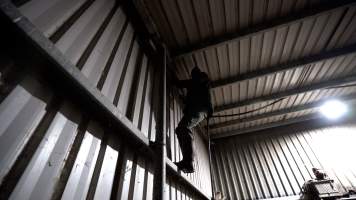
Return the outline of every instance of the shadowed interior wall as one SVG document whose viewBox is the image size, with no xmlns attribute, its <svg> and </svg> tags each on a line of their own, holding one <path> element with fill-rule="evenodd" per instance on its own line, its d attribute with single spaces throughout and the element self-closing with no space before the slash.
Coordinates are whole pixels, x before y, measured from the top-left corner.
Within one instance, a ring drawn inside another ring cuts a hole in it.
<svg viewBox="0 0 356 200">
<path fill-rule="evenodd" d="M 339 190 L 343 192 L 356 188 L 356 162 L 352 155 L 356 152 L 356 147 L 354 143 L 356 139 L 356 125 L 352 124 L 338 125 L 320 128 L 314 127 L 312 123 L 304 123 L 297 126 L 289 126 L 285 128 L 273 129 L 268 130 L 254 134 L 247 134 L 217 141 L 213 147 L 213 156 L 215 187 L 225 195 L 229 199 L 262 199 L 267 198 L 298 195 L 304 182 L 312 178 L 312 167 L 322 168 L 326 171 L 330 178 L 334 179 Z"/>
<path fill-rule="evenodd" d="M 84 110 L 76 106 L 64 95 L 60 95 L 37 75 L 28 74 L 16 60 L 2 52 L 0 60 L 1 82 L 0 111 L 0 168 L 1 198 L 20 199 L 111 199 L 152 199 L 153 181 L 153 161 L 144 156 L 140 149 L 133 149 L 128 141 L 110 128 L 99 123 Z M 138 43 L 138 36 L 118 1 L 110 0 L 82 0 L 78 1 L 58 0 L 53 1 L 39 0 L 31 0 L 19 5 L 18 9 L 26 17 L 79 69 L 92 85 L 116 107 L 116 113 L 126 119 L 150 140 L 155 141 L 157 112 L 160 105 L 158 90 L 159 78 L 157 68 Z M 209 195 L 210 189 L 210 178 L 207 149 L 202 138 L 197 133 L 195 145 L 201 154 L 197 161 L 198 171 L 188 177 L 194 184 Z M 166 195 L 174 199 L 181 199 L 183 195 L 187 199 L 199 199 L 200 198 L 177 181 L 167 177 Z M 181 154 L 173 132 L 173 127 L 181 117 L 181 107 L 169 105 L 171 120 L 168 135 L 175 146 L 170 148 L 175 162 Z"/>
<path fill-rule="evenodd" d="M 194 155 L 194 159 L 195 173 L 191 174 L 185 174 L 185 176 L 193 180 L 197 187 L 199 188 L 207 194 L 211 194 L 211 182 L 209 162 L 209 156 L 208 152 L 207 141 L 203 139 L 202 134 L 203 133 L 199 133 L 197 129 L 193 129 L 193 135 Z M 174 162 L 179 162 L 182 158 L 182 154 L 177 137 L 174 131 L 183 115 L 182 108 L 183 104 L 181 102 L 178 97 L 171 92 L 169 99 L 169 110 L 167 113 L 168 121 L 169 121 L 167 129 L 167 156 Z M 173 88 L 170 89 L 173 91 Z"/>
</svg>

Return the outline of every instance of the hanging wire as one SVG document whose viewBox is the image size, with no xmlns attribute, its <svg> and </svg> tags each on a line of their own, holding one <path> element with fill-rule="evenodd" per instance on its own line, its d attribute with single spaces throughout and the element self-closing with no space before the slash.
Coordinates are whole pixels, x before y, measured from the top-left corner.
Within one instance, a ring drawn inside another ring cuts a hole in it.
<svg viewBox="0 0 356 200">
<path fill-rule="evenodd" d="M 254 112 L 258 111 L 273 105 L 285 99 L 286 98 L 281 98 L 271 103 L 256 109 L 240 113 L 233 114 L 219 115 L 213 115 L 209 117 L 211 118 L 215 118 L 230 117 L 239 116 Z M 334 86 L 325 88 L 326 89 L 334 89 L 343 88 L 352 87 L 356 86 L 356 82 L 355 84 L 342 85 L 338 86 Z"/>
<path fill-rule="evenodd" d="M 258 111 L 273 105 L 285 99 L 286 98 L 281 98 L 273 102 L 259 108 L 252 110 L 240 113 L 233 114 L 219 115 L 212 115 L 211 118 L 216 118 L 227 117 L 231 117 L 243 115 L 254 112 Z"/>
<path fill-rule="evenodd" d="M 343 85 L 337 86 L 328 87 L 325 89 L 333 89 L 344 88 L 356 86 L 356 83 L 354 84 Z"/>
<path fill-rule="evenodd" d="M 246 114 L 255 112 L 263 109 L 273 105 L 285 99 L 286 99 L 286 97 L 282 97 L 284 98 L 281 98 L 277 100 L 273 101 L 273 102 L 259 108 L 252 110 L 244 112 L 234 114 L 218 115 L 214 115 L 210 116 L 210 118 L 214 118 L 231 117 L 244 115 Z"/>
</svg>

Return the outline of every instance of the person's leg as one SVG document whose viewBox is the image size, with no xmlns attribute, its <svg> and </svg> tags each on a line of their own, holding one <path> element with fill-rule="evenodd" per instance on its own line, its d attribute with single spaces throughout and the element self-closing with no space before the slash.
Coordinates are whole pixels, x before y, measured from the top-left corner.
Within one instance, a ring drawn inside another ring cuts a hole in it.
<svg viewBox="0 0 356 200">
<path fill-rule="evenodd" d="M 176 163 L 178 167 L 184 171 L 187 171 L 189 167 L 189 171 L 193 170 L 193 135 L 189 127 L 190 123 L 191 123 L 192 117 L 191 115 L 184 115 L 180 122 L 179 123 L 177 129 L 176 127 L 176 132 L 179 144 L 182 152 L 183 158 L 180 162 Z"/>
<path fill-rule="evenodd" d="M 193 134 L 191 130 L 191 129 L 197 125 L 203 120 L 207 113 L 203 112 L 197 112 L 195 113 L 191 113 L 185 114 L 179 123 L 177 129 L 176 127 L 176 132 L 179 143 L 182 151 L 183 157 L 182 161 L 178 162 L 177 164 L 178 168 L 182 169 L 183 171 L 190 172 L 190 173 L 194 172 L 193 163 L 194 158 L 193 149 Z"/>
</svg>

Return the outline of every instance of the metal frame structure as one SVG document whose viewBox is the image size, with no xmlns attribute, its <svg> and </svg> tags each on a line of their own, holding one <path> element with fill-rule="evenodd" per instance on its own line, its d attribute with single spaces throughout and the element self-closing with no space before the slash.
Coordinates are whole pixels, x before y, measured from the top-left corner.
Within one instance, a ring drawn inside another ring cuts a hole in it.
<svg viewBox="0 0 356 200">
<path fill-rule="evenodd" d="M 45 65 L 47 69 L 36 67 L 30 70 L 36 72 L 38 71 L 43 72 L 54 82 L 49 83 L 56 88 L 64 91 L 68 91 L 69 97 L 79 106 L 83 107 L 90 112 L 95 113 L 99 122 L 105 124 L 121 133 L 132 140 L 134 145 L 136 145 L 141 152 L 154 159 L 156 164 L 156 174 L 154 182 L 154 199 L 164 199 L 164 189 L 166 177 L 166 169 L 169 173 L 168 174 L 176 178 L 202 199 L 209 199 L 210 197 L 199 189 L 189 180 L 181 174 L 170 160 L 166 158 L 165 148 L 166 112 L 166 51 L 164 47 L 158 55 L 160 60 L 160 66 L 162 83 L 161 92 L 161 100 L 160 117 L 158 136 L 158 142 L 152 147 L 148 138 L 146 138 L 142 132 L 132 124 L 132 122 L 116 109 L 113 104 L 103 97 L 98 89 L 91 85 L 78 68 L 71 64 L 63 54 L 55 47 L 53 43 L 40 32 L 27 18 L 23 16 L 13 4 L 9 1 L 1 1 L 0 6 L 0 19 L 8 28 L 5 33 L 16 39 L 12 45 L 9 53 L 14 54 L 29 55 L 34 56 L 32 60 Z"/>
<path fill-rule="evenodd" d="M 327 48 L 317 53 L 300 57 L 263 68 L 248 71 L 244 73 L 232 76 L 226 74 L 233 66 L 224 58 L 225 46 L 233 48 L 235 44 L 239 44 L 245 40 L 272 32 L 277 30 L 320 17 L 329 13 L 334 13 L 339 11 L 343 11 L 342 17 L 345 17 L 346 13 L 351 11 L 353 6 L 355 6 L 355 2 L 348 0 L 336 1 L 332 1 L 323 3 L 315 7 L 311 7 L 301 12 L 292 14 L 255 24 L 237 31 L 230 32 L 226 29 L 217 36 L 212 35 L 206 39 L 202 39 L 198 42 L 191 41 L 184 45 L 172 46 L 171 52 L 172 56 L 172 60 L 180 70 L 184 71 L 192 65 L 200 64 L 204 63 L 208 65 L 218 64 L 217 68 L 221 71 L 221 76 L 212 82 L 212 88 L 217 96 L 224 93 L 229 100 L 231 88 L 244 87 L 243 83 L 256 80 L 263 77 L 270 78 L 273 74 L 284 73 L 298 69 L 306 68 L 306 66 L 317 66 L 316 63 L 324 62 L 330 59 L 338 59 L 342 56 L 350 56 L 354 55 L 356 48 L 355 44 L 351 43 L 347 45 L 333 48 Z M 216 104 L 215 112 L 222 112 L 259 103 L 292 96 L 324 89 L 338 87 L 355 82 L 356 78 L 353 73 L 346 77 L 329 79 L 324 80 L 321 82 L 312 82 L 306 85 L 293 87 L 284 91 L 267 94 L 263 96 L 248 98 L 244 98 L 240 101 L 234 101 L 228 100 L 228 103 L 223 100 L 217 100 L 222 102 Z M 248 122 L 273 116 L 285 114 L 313 108 L 318 105 L 318 102 L 302 105 L 291 108 L 287 108 L 271 113 L 245 118 L 238 120 L 226 121 L 212 125 L 210 128 L 221 128 L 232 125 L 234 123 Z M 162 20 L 159 15 L 153 17 L 151 21 L 157 20 L 157 23 L 165 24 L 164 20 L 168 21 L 167 24 L 171 24 L 174 20 L 182 23 L 184 28 L 189 25 L 185 24 L 187 18 L 193 18 L 188 14 L 184 17 L 173 14 L 169 15 L 163 14 Z M 184 6 L 190 6 L 183 3 L 180 5 L 151 6 L 154 8 L 162 8 L 162 14 L 173 8 L 180 8 Z M 206 56 L 212 54 L 216 50 L 217 57 L 217 61 L 207 61 Z M 193 17 L 196 15 L 193 4 Z M 200 23 L 196 18 L 194 23 Z M 229 53 L 227 60 L 229 60 L 231 55 Z M 173 37 L 180 37 L 184 38 L 183 35 Z M 162 28 L 161 33 L 166 31 Z M 208 13 L 212 12 L 209 9 Z M 225 51 L 230 52 L 230 50 Z"/>
<path fill-rule="evenodd" d="M 202 42 L 202 43 L 195 46 L 187 47 L 186 48 L 177 50 L 174 54 L 174 59 L 176 59 L 191 55 L 195 53 L 201 52 L 209 49 L 214 48 L 233 42 L 239 41 L 245 38 L 250 37 L 254 35 L 264 33 L 274 29 L 283 27 L 290 24 L 305 20 L 311 17 L 321 15 L 327 12 L 330 12 L 334 10 L 339 9 L 353 5 L 355 2 L 351 0 L 336 1 L 338 2 L 328 3 L 324 4 L 324 6 L 302 13 L 281 19 L 276 20 L 266 24 L 257 25 L 253 27 L 246 30 L 238 31 L 240 32 L 231 35 L 227 35 L 214 40 Z"/>
<path fill-rule="evenodd" d="M 215 111 L 218 112 L 231 109 L 242 106 L 249 105 L 266 101 L 282 98 L 307 92 L 317 90 L 328 88 L 332 88 L 338 86 L 353 83 L 356 81 L 356 76 L 352 75 L 344 78 L 333 79 L 335 80 L 329 80 L 311 85 L 304 86 L 299 88 L 296 88 L 276 93 L 269 95 L 258 97 L 251 99 L 246 100 L 239 102 L 215 107 Z"/>
<path fill-rule="evenodd" d="M 188 179 L 179 172 L 176 167 L 166 156 L 166 136 L 167 126 L 166 121 L 167 93 L 167 57 L 168 51 L 166 47 L 158 47 L 158 54 L 156 54 L 157 66 L 160 71 L 160 102 L 157 140 L 155 144 L 151 144 L 148 138 L 121 113 L 102 95 L 98 89 L 92 86 L 78 68 L 69 62 L 65 56 L 54 45 L 51 41 L 47 38 L 23 16 L 10 1 L 0 1 L 1 19 L 11 28 L 5 32 L 17 39 L 10 53 L 27 55 L 35 55 L 32 61 L 44 64 L 48 69 L 33 67 L 32 71 L 43 71 L 52 80 L 50 84 L 55 88 L 68 91 L 71 98 L 75 102 L 90 112 L 96 114 L 98 121 L 111 127 L 132 140 L 139 148 L 142 153 L 154 159 L 155 163 L 155 173 L 153 197 L 159 200 L 164 199 L 164 189 L 167 175 L 174 177 L 197 194 L 203 199 L 211 198 L 199 189 Z M 232 42 L 239 41 L 247 37 L 262 33 L 318 15 L 355 4 L 355 1 L 345 0 L 332 4 L 317 8 L 304 13 L 273 21 L 265 25 L 259 25 L 243 31 L 238 34 L 234 34 L 215 40 L 204 42 L 199 45 L 189 47 L 175 52 L 173 60 Z M 238 77 L 229 78 L 213 82 L 213 89 L 235 83 L 297 68 L 302 66 L 356 52 L 356 45 L 346 47 L 303 58 L 280 65 L 272 66 L 271 68 L 245 74 Z M 216 107 L 215 111 L 219 112 L 239 107 L 313 91 L 347 84 L 356 82 L 356 76 L 352 75 L 345 78 L 339 78 L 272 94 Z M 314 108 L 323 101 L 319 101 L 303 105 L 300 105 L 242 119 L 233 120 L 218 124 L 212 124 L 209 128 L 216 128 L 229 126 L 241 122 L 247 122 L 265 118 Z M 280 122 L 219 134 L 211 138 L 216 139 L 259 130 L 281 126 L 317 118 L 317 115 L 313 114 Z M 136 24 L 135 28 L 140 27 L 145 27 L 136 14 L 132 14 L 135 9 L 128 1 L 124 1 L 124 8 Z M 141 42 L 145 48 L 152 49 L 152 45 L 148 43 L 149 33 L 144 29 L 139 29 Z M 341 98 L 347 100 L 355 99 L 356 95 L 349 95 Z"/>
<path fill-rule="evenodd" d="M 306 121 L 316 119 L 321 116 L 317 115 L 319 114 L 312 114 L 304 116 L 295 118 L 294 118 L 287 120 L 286 120 L 279 122 L 275 122 L 267 124 L 254 127 L 250 128 L 243 129 L 236 131 L 227 132 L 213 135 L 212 138 L 215 139 L 223 138 L 232 136 L 242 134 L 268 129 L 280 126 L 284 126 L 296 123 L 303 121 Z"/>
<path fill-rule="evenodd" d="M 309 128 L 315 126 L 316 122 L 327 123 L 320 120 L 321 115 L 315 112 L 318 106 L 331 96 L 350 102 L 355 100 L 355 57 L 356 47 L 353 35 L 355 22 L 355 1 L 348 0 L 320 2 L 290 1 L 270 1 L 266 2 L 224 1 L 219 2 L 209 1 L 196 2 L 188 1 L 147 1 L 143 4 L 139 14 L 158 27 L 156 34 L 161 35 L 171 51 L 172 61 L 179 78 L 188 78 L 190 70 L 196 66 L 201 67 L 212 79 L 212 97 L 218 117 L 204 128 L 213 132 L 212 139 L 216 140 L 213 149 L 213 163 L 215 179 L 213 190 L 220 191 L 230 199 L 248 199 L 282 197 L 298 194 L 301 184 L 308 177 L 308 165 L 322 164 L 317 158 L 308 158 L 316 155 L 311 149 L 314 137 L 308 134 L 304 137 L 299 134 L 292 138 L 287 135 L 295 131 L 291 127 L 299 126 Z M 287 133 L 277 140 L 274 135 L 282 135 L 283 131 Z M 261 136 L 261 142 L 257 144 L 255 136 Z M 334 125 L 336 122 L 327 122 Z M 231 120 L 227 117 L 235 117 Z"/>
<path fill-rule="evenodd" d="M 257 71 L 251 72 L 234 77 L 229 78 L 225 79 L 219 80 L 212 82 L 212 88 L 222 87 L 225 86 L 240 82 L 265 76 L 276 73 L 280 73 L 289 70 L 300 68 L 304 65 L 307 65 L 322 61 L 329 59 L 335 58 L 339 56 L 342 56 L 354 53 L 356 52 L 356 45 L 351 45 L 351 46 L 325 52 L 307 57 L 302 58 L 280 65 L 272 66 L 266 69 L 261 69 Z"/>
<path fill-rule="evenodd" d="M 156 167 L 155 174 L 153 195 L 154 199 L 163 200 L 164 198 L 164 191 L 163 189 L 165 185 L 166 173 L 166 169 L 165 165 L 166 161 L 166 106 L 167 101 L 166 100 L 167 95 L 166 92 L 166 68 L 167 66 L 166 61 L 167 57 L 166 52 L 166 48 L 162 46 L 162 50 L 158 51 L 161 56 L 158 61 L 162 64 L 158 65 L 160 73 L 160 93 L 161 97 L 160 101 L 162 105 L 160 106 L 159 123 L 159 131 L 157 135 L 156 141 L 154 145 L 156 153 Z"/>
<path fill-rule="evenodd" d="M 319 101 L 318 101 L 302 105 L 299 105 L 274 111 L 269 112 L 258 115 L 256 115 L 249 117 L 238 119 L 228 121 L 216 124 L 212 124 L 208 127 L 212 129 L 213 129 L 230 126 L 235 124 L 244 122 L 248 122 L 265 118 L 273 116 L 282 115 L 289 113 L 297 112 L 300 111 L 305 110 L 312 109 L 321 105 L 325 102 L 325 100 L 321 100 Z M 352 95 L 341 96 L 343 97 L 338 97 L 338 99 L 346 101 L 351 101 L 355 99 L 356 99 L 356 95 L 354 94 L 350 94 Z"/>
</svg>

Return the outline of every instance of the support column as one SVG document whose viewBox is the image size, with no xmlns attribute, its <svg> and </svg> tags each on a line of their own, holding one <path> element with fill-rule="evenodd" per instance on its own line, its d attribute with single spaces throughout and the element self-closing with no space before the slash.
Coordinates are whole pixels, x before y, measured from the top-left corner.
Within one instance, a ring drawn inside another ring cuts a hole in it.
<svg viewBox="0 0 356 200">
<path fill-rule="evenodd" d="M 160 78 L 160 86 L 159 90 L 160 98 L 159 111 L 158 115 L 159 117 L 158 126 L 158 130 L 156 134 L 156 140 L 154 144 L 155 154 L 156 154 L 155 161 L 155 171 L 154 180 L 153 195 L 153 199 L 158 200 L 164 200 L 164 190 L 166 178 L 166 119 L 166 76 L 167 54 L 166 47 L 162 46 L 159 51 L 157 66 L 159 68 Z"/>
<path fill-rule="evenodd" d="M 208 146 L 209 162 L 209 168 L 211 179 L 210 178 L 211 182 L 211 192 L 212 198 L 213 200 L 215 196 L 214 177 L 213 172 L 214 174 L 213 167 L 211 151 L 211 139 L 209 129 L 209 123 L 210 119 L 208 117 L 207 119 L 207 125 L 206 130 L 208 138 Z"/>
</svg>

